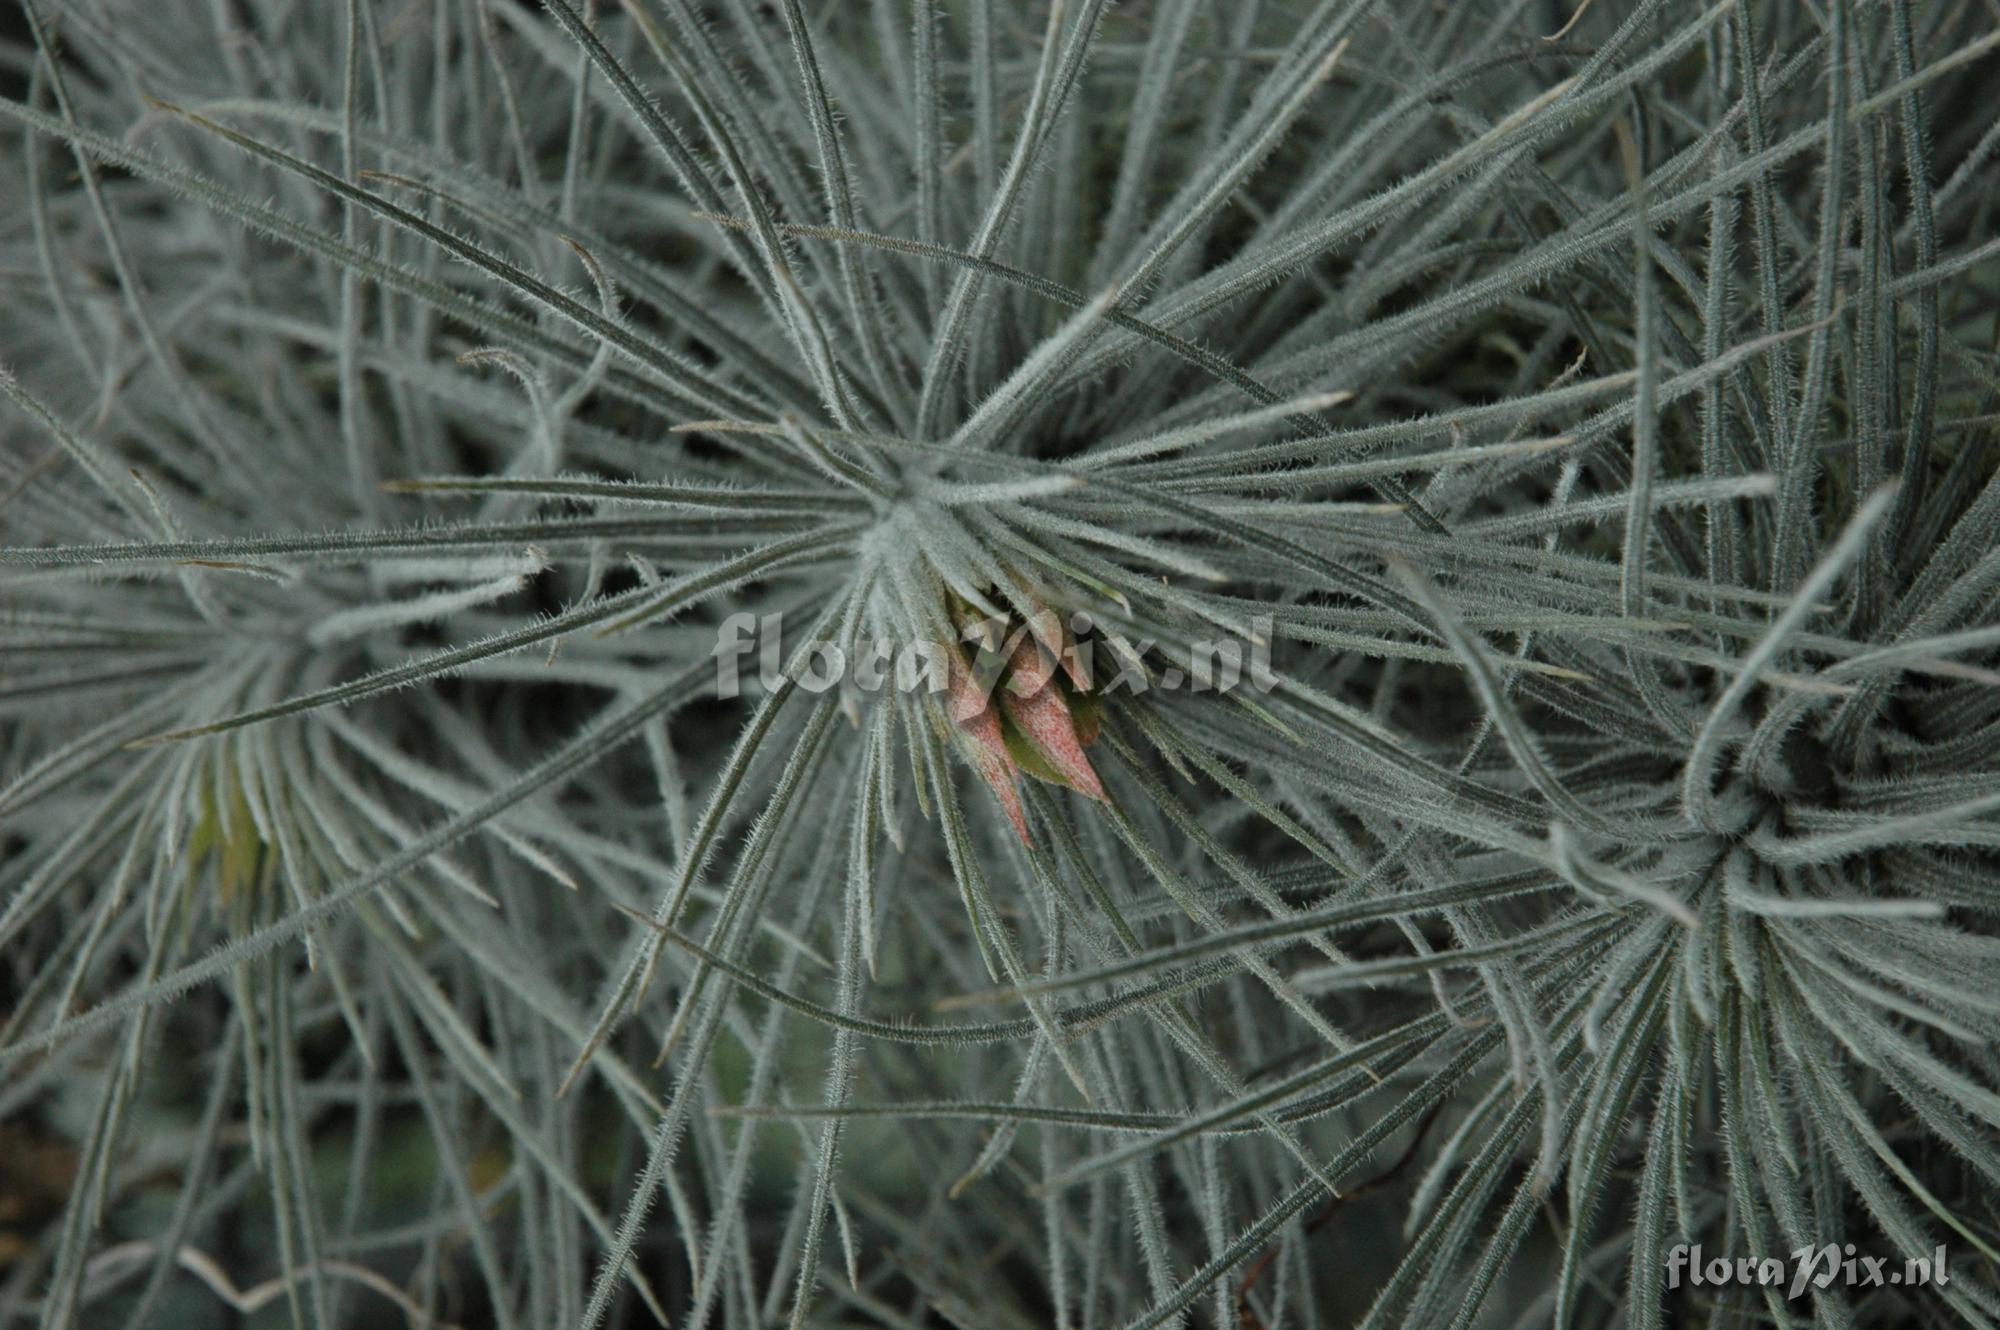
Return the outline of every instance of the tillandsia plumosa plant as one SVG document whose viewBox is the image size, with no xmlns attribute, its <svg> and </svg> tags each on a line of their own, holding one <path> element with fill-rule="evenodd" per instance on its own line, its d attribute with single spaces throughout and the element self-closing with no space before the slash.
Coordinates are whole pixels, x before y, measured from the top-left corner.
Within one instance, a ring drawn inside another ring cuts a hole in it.
<svg viewBox="0 0 2000 1330">
<path fill-rule="evenodd" d="M 0 171 L 0 1326 L 898 1327 L 1931 1325 L 2000 1324 L 2000 324 L 1999 9 L 1983 0 L 4 0 Z"/>
</svg>

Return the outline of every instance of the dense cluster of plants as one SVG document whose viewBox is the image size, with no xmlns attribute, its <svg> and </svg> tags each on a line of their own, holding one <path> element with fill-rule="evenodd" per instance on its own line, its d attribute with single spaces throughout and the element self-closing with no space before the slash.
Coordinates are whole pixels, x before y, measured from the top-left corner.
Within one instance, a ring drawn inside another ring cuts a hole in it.
<svg viewBox="0 0 2000 1330">
<path fill-rule="evenodd" d="M 1978 0 L 1231 0 L 450 0 L 20 0 L 0 65 L 0 1325 L 939 1326 L 1991 1325 L 2000 1322 L 2000 861 L 2000 241 L 1995 8 Z M 1807 1288 L 1668 1279 L 1676 1248 L 1755 1259 L 1847 1243 L 1866 1256 L 1948 1253 L 1948 1281 Z M 941 684 L 859 688 L 814 672 L 883 643 L 927 649 Z"/>
</svg>

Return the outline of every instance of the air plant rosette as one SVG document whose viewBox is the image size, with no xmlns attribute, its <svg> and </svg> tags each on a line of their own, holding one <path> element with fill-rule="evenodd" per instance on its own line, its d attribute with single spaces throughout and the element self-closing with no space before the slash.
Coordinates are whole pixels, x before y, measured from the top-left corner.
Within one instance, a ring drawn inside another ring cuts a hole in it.
<svg viewBox="0 0 2000 1330">
<path fill-rule="evenodd" d="M 0 1325 L 553 1325 L 1363 1326 L 2000 1323 L 1996 1262 L 2000 678 L 1993 123 L 1989 7 L 1860 0 L 1391 5 L 1360 0 L 755 3 L 20 0 L 0 51 L 0 1046 L 0 1135 L 39 1160 L 0 1236 Z M 1944 1243 L 1951 1278 L 1902 1287 L 1670 1281 L 1671 1254 L 1928 1256 Z"/>
</svg>

